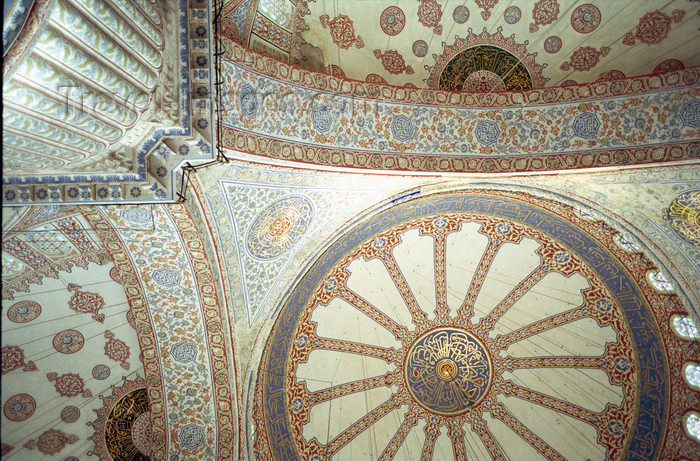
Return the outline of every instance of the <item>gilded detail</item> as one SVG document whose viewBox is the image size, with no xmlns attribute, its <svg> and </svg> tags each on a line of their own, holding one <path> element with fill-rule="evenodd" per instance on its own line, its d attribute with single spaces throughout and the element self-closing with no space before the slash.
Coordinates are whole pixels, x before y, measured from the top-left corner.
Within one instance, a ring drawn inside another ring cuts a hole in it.
<svg viewBox="0 0 700 461">
<path fill-rule="evenodd" d="M 458 328 L 440 328 L 431 331 L 416 340 L 408 352 L 404 371 L 407 387 L 418 403 L 429 411 L 443 415 L 452 415 L 462 413 L 481 400 L 489 388 L 492 378 L 491 360 L 483 344 L 469 332 Z"/>
</svg>

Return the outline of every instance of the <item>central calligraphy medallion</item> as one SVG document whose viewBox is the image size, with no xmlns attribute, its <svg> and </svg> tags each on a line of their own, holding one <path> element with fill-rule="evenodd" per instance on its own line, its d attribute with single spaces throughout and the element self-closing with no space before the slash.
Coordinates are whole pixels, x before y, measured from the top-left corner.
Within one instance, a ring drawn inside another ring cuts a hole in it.
<svg viewBox="0 0 700 461">
<path fill-rule="evenodd" d="M 464 412 L 482 400 L 489 388 L 492 380 L 492 363 L 487 349 L 474 335 L 460 328 L 446 327 L 433 330 L 421 336 L 411 345 L 406 358 L 404 370 L 407 387 L 417 403 L 427 410 L 442 415 L 456 415 Z"/>
</svg>

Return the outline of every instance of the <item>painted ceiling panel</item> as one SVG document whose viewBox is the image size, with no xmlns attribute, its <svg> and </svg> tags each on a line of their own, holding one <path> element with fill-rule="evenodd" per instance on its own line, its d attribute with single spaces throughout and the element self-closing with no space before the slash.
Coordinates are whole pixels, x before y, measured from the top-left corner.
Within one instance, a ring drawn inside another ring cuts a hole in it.
<svg viewBox="0 0 700 461">
<path fill-rule="evenodd" d="M 137 2 L 107 1 L 42 0 L 34 2 L 26 0 L 12 5 L 9 23 L 5 24 L 7 43 L 4 49 L 3 144 L 11 153 L 4 164 L 3 195 L 6 201 L 18 204 L 40 202 L 48 199 L 67 202 L 174 200 L 178 187 L 176 175 L 170 173 L 185 159 L 211 159 L 214 151 L 211 147 L 213 123 L 211 105 L 191 101 L 209 95 L 210 60 L 201 51 L 208 52 L 209 39 L 207 11 L 185 0 L 176 3 L 141 0 Z M 190 49 L 199 57 L 196 70 L 190 70 Z M 199 39 L 190 45 L 188 29 L 197 31 Z M 14 37 L 16 25 L 22 32 Z M 48 190 L 44 184 L 55 185 Z"/>
<path fill-rule="evenodd" d="M 595 83 L 570 88 L 538 89 L 490 94 L 457 93 L 434 90 L 405 89 L 349 81 L 293 67 L 249 51 L 232 42 L 227 42 L 227 53 L 223 65 L 225 111 L 221 115 L 223 130 L 223 147 L 264 156 L 337 166 L 397 170 L 476 172 L 509 172 L 610 166 L 617 164 L 638 164 L 698 158 L 700 129 L 696 119 L 700 100 L 697 95 L 698 69 L 694 68 L 661 75 Z"/>
<path fill-rule="evenodd" d="M 357 80 L 420 88 L 441 88 L 436 77 L 445 70 L 439 62 L 449 56 L 449 48 L 470 36 L 469 49 L 486 60 L 491 59 L 483 47 L 493 45 L 505 50 L 517 44 L 541 70 L 531 74 L 533 87 L 593 82 L 598 79 L 638 76 L 662 71 L 670 65 L 676 68 L 700 66 L 700 54 L 694 44 L 698 39 L 700 24 L 697 6 L 684 0 L 664 1 L 652 0 L 636 1 L 530 0 L 526 1 L 488 0 L 474 2 L 425 0 L 396 2 L 351 0 L 342 2 L 300 0 L 296 5 L 293 22 L 275 21 L 278 15 L 268 4 L 273 4 L 279 12 L 293 5 L 285 0 L 259 4 L 257 15 L 239 32 L 247 34 L 242 41 L 253 49 L 303 67 Z M 489 91 L 501 91 L 500 83 L 509 72 L 491 72 L 488 61 L 461 68 L 469 74 L 480 71 L 489 72 Z M 270 22 L 264 27 L 259 27 L 259 16 Z M 282 43 L 277 38 L 282 36 L 292 36 Z M 501 34 L 505 39 L 493 40 L 495 34 Z"/>
</svg>

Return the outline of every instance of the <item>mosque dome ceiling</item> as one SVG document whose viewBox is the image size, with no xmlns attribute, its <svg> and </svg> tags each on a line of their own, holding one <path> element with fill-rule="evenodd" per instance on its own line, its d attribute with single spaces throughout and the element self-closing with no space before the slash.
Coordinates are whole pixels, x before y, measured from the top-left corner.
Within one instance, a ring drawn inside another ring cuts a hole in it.
<svg viewBox="0 0 700 461">
<path fill-rule="evenodd" d="M 700 355 L 697 326 L 700 291 L 700 121 L 699 3 L 679 0 L 630 2 L 451 0 L 370 1 L 244 0 L 7 0 L 3 34 L 2 381 L 2 458 L 19 460 L 209 459 L 684 459 L 700 461 Z"/>
<path fill-rule="evenodd" d="M 288 295 L 268 341 L 258 376 L 254 412 L 258 433 L 254 448 L 261 459 L 574 459 L 584 454 L 587 459 L 669 459 L 689 455 L 690 445 L 683 449 L 683 431 L 665 425 L 659 415 L 676 412 L 667 396 L 692 391 L 664 370 L 692 357 L 681 352 L 684 342 L 666 327 L 680 303 L 649 283 L 637 283 L 651 267 L 588 217 L 588 212 L 514 188 L 496 190 L 480 189 L 428 195 L 405 202 L 355 224 L 319 257 Z"/>
</svg>

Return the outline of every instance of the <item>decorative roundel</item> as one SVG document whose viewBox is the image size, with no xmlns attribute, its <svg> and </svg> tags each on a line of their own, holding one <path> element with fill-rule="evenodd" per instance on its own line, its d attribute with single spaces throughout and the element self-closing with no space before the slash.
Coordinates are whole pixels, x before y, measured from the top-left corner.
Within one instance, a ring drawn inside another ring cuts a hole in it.
<svg viewBox="0 0 700 461">
<path fill-rule="evenodd" d="M 146 388 L 139 388 L 124 395 L 113 407 L 105 423 L 104 430 L 105 442 L 112 459 L 143 459 L 151 455 L 151 437 L 148 395 Z"/>
<path fill-rule="evenodd" d="M 143 454 L 150 457 L 152 444 L 152 437 L 150 416 L 149 412 L 144 412 L 136 418 L 131 429 L 131 438 L 137 450 Z"/>
<path fill-rule="evenodd" d="M 136 326 L 134 317 L 130 309 L 126 311 L 126 318 L 128 323 L 132 328 L 136 329 Z"/>
<path fill-rule="evenodd" d="M 399 8 L 395 6 L 390 6 L 383 11 L 380 17 L 380 26 L 387 35 L 392 36 L 399 34 L 406 24 L 406 20 L 404 12 Z"/>
<path fill-rule="evenodd" d="M 309 199 L 301 195 L 288 195 L 269 204 L 260 212 L 249 227 L 246 234 L 246 249 L 252 257 L 262 260 L 271 260 L 278 257 L 291 248 L 299 241 L 310 225 L 314 217 L 313 205 Z"/>
<path fill-rule="evenodd" d="M 53 340 L 53 347 L 59 352 L 65 354 L 71 354 L 79 351 L 84 346 L 84 338 L 80 331 L 69 329 L 61 332 L 56 335 Z"/>
<path fill-rule="evenodd" d="M 482 400 L 491 383 L 492 367 L 490 356 L 483 344 L 473 335 L 464 329 L 446 327 L 433 330 L 415 340 L 409 349 L 404 367 L 404 371 L 407 388 L 418 404 L 431 412 L 442 415 L 456 415 L 464 412 Z"/>
<path fill-rule="evenodd" d="M 466 78 L 462 87 L 462 91 L 475 92 L 481 92 L 504 91 L 506 90 L 506 86 L 503 80 L 495 73 L 485 70 L 479 70 L 471 74 Z"/>
<path fill-rule="evenodd" d="M 514 6 L 510 6 L 505 10 L 504 15 L 504 20 L 509 24 L 515 24 L 520 20 L 521 16 L 521 11 L 518 7 Z"/>
<path fill-rule="evenodd" d="M 625 74 L 622 72 L 618 70 L 610 70 L 600 75 L 596 80 L 597 81 L 610 81 L 625 78 Z"/>
<path fill-rule="evenodd" d="M 111 370 L 109 366 L 102 364 L 97 364 L 92 370 L 92 375 L 95 379 L 100 380 L 104 380 L 108 378 L 111 374 Z"/>
<path fill-rule="evenodd" d="M 66 423 L 72 423 L 77 421 L 80 417 L 81 412 L 78 407 L 71 405 L 65 407 L 61 412 L 60 416 L 62 421 Z"/>
<path fill-rule="evenodd" d="M 8 319 L 16 323 L 26 323 L 35 319 L 40 315 L 42 310 L 40 305 L 36 302 L 27 300 L 23 300 L 14 304 L 9 308 L 7 313 Z"/>
<path fill-rule="evenodd" d="M 673 200 L 666 211 L 666 216 L 670 226 L 674 233 L 683 240 L 697 248 L 700 247 L 700 190 L 695 190 L 682 193 Z"/>
<path fill-rule="evenodd" d="M 575 85 L 579 84 L 574 80 L 569 79 L 562 82 L 561 87 L 562 85 L 562 87 Z"/>
<path fill-rule="evenodd" d="M 469 19 L 470 13 L 466 6 L 460 5 L 455 8 L 453 12 L 453 18 L 456 23 L 461 24 L 465 23 Z"/>
<path fill-rule="evenodd" d="M 346 76 L 345 72 L 343 70 L 340 66 L 333 64 L 329 64 L 331 65 L 326 66 L 325 71 L 328 74 L 338 77 L 345 78 Z"/>
<path fill-rule="evenodd" d="M 9 420 L 15 422 L 21 422 L 27 420 L 34 412 L 36 408 L 36 402 L 30 395 L 22 393 L 23 394 L 18 394 L 11 397 L 7 400 L 3 408 L 5 417 Z"/>
<path fill-rule="evenodd" d="M 425 57 L 428 51 L 428 46 L 426 42 L 422 40 L 418 40 L 413 43 L 412 50 L 415 56 L 420 57 Z"/>
<path fill-rule="evenodd" d="M 630 253 L 614 244 L 615 226 L 601 227 L 600 221 L 583 219 L 574 206 L 518 188 L 481 189 L 444 191 L 400 203 L 364 217 L 330 243 L 288 293 L 273 326 L 259 365 L 252 413 L 257 430 L 253 448 L 270 460 L 353 459 L 414 459 L 419 458 L 454 459 L 575 459 L 584 448 L 591 459 L 638 459 L 675 459 L 684 430 L 672 418 L 695 405 L 693 392 L 679 372 L 685 360 L 683 340 L 666 327 L 669 313 L 685 311 L 679 296 L 655 291 L 643 278 L 650 261 L 643 253 Z M 565 431 L 551 431 L 556 424 L 570 428 Z"/>
<path fill-rule="evenodd" d="M 684 69 L 684 64 L 680 61 L 676 59 L 667 59 L 662 62 L 654 69 L 653 73 L 663 73 L 671 71 L 680 70 Z"/>
<path fill-rule="evenodd" d="M 121 274 L 118 268 L 116 266 L 109 270 L 109 272 L 110 278 L 114 281 L 120 284 L 123 284 L 123 281 L 121 277 Z"/>
<path fill-rule="evenodd" d="M 482 81 L 486 75 L 492 75 L 502 82 L 506 90 L 520 90 L 532 88 L 532 77 L 526 65 L 520 59 L 510 52 L 496 46 L 486 45 L 478 45 L 464 50 L 455 55 L 444 67 L 439 78 L 438 87 L 443 90 L 458 91 L 463 90 L 465 83 L 469 87 L 473 83 L 466 83 L 472 75 L 480 71 L 486 71 L 472 78 L 477 82 Z"/>
<path fill-rule="evenodd" d="M 584 4 L 575 9 L 571 16 L 571 23 L 573 28 L 578 32 L 583 34 L 592 32 L 594 30 L 598 27 L 601 21 L 601 14 L 599 9 L 595 6 L 591 4 Z"/>
<path fill-rule="evenodd" d="M 562 40 L 557 36 L 551 36 L 546 39 L 544 43 L 544 47 L 545 51 L 551 54 L 557 53 L 561 49 L 562 45 Z"/>
<path fill-rule="evenodd" d="M 382 84 L 387 84 L 386 80 L 384 78 L 377 74 L 371 73 L 372 74 L 368 74 L 365 80 L 367 83 Z"/>
</svg>

